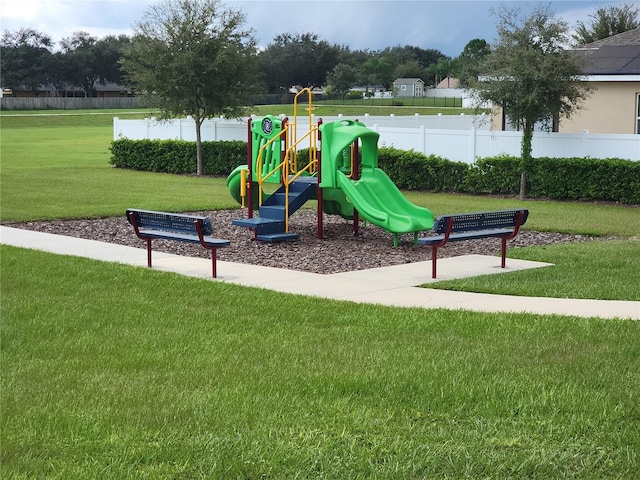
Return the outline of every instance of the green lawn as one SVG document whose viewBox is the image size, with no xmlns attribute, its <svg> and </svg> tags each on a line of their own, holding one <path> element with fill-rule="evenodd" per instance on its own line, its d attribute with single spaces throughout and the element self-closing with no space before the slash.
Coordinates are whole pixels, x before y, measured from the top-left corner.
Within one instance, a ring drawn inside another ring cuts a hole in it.
<svg viewBox="0 0 640 480">
<path fill-rule="evenodd" d="M 229 208 L 237 206 L 226 190 L 225 180 L 220 178 L 203 178 L 129 171 L 116 169 L 109 164 L 111 154 L 109 149 L 113 136 L 113 115 L 92 115 L 36 116 L 3 116 L 1 133 L 2 147 L 2 160 L 0 184 L 0 218 L 4 221 L 19 221 L 61 218 L 99 217 L 120 215 L 130 206 L 153 205 L 156 209 L 174 211 L 192 211 L 215 208 Z"/>
<path fill-rule="evenodd" d="M 4 478 L 109 479 L 244 478 L 579 478 L 635 479 L 640 468 L 640 366 L 638 322 L 515 314 L 395 308 L 313 299 L 186 277 L 158 271 L 0 246 L 0 476 Z M 176 211 L 234 207 L 223 180 L 116 170 L 108 165 L 112 132 L 110 115 L 22 116 L 2 113 L 1 125 L 0 217 L 3 221 L 121 215 L 130 205 Z M 637 207 L 488 198 L 411 192 L 409 199 L 438 213 L 525 206 L 531 211 L 527 228 L 622 237 L 622 241 L 512 249 L 508 256 L 548 261 L 558 266 L 536 270 L 533 277 L 491 276 L 498 293 L 509 293 L 514 284 L 526 294 L 554 294 L 564 288 L 567 295 L 637 299 L 639 216 Z"/>
<path fill-rule="evenodd" d="M 156 271 L 2 246 L 0 387 L 2 410 L 0 441 L 2 478 L 118 479 L 231 478 L 520 478 L 635 479 L 640 468 L 640 408 L 637 397 L 640 387 L 639 322 L 520 314 L 488 314 L 454 311 L 390 308 L 292 296 Z"/>
<path fill-rule="evenodd" d="M 602 241 L 584 242 L 547 246 L 537 246 L 509 249 L 507 257 L 551 263 L 551 267 L 475 277 L 452 281 L 445 281 L 424 285 L 431 288 L 511 295 L 518 295 L 542 297 L 640 301 L 640 241 L 636 239 L 623 241 Z"/>
</svg>

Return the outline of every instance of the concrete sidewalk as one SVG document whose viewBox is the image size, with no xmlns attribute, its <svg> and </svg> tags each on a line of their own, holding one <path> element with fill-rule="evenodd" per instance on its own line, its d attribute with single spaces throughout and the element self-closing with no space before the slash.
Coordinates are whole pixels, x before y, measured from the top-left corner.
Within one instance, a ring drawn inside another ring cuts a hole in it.
<svg viewBox="0 0 640 480">
<path fill-rule="evenodd" d="M 544 298 L 493 295 L 417 288 L 421 284 L 431 283 L 431 261 L 326 275 L 230 262 L 218 261 L 218 279 L 211 279 L 211 259 L 186 257 L 153 251 L 153 264 L 156 269 L 199 278 L 267 289 L 282 292 L 364 303 L 411 307 L 458 309 L 488 312 L 525 312 L 541 314 L 556 314 L 586 317 L 640 319 L 640 302 Z M 14 246 L 137 266 L 146 267 L 146 249 L 130 247 L 96 241 L 0 226 L 0 243 Z M 438 281 L 549 266 L 549 264 L 507 258 L 507 269 L 500 269 L 498 257 L 471 255 L 460 257 L 438 259 Z"/>
</svg>

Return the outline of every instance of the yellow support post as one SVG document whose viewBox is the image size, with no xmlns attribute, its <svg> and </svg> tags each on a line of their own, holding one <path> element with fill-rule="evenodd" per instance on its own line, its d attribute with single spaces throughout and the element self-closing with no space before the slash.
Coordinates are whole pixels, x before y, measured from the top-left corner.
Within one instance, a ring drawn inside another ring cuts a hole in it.
<svg viewBox="0 0 640 480">
<path fill-rule="evenodd" d="M 243 209 L 246 205 L 247 189 L 247 175 L 248 171 L 246 170 L 241 170 L 241 177 L 240 192 L 242 203 L 241 201 L 241 206 Z"/>
</svg>

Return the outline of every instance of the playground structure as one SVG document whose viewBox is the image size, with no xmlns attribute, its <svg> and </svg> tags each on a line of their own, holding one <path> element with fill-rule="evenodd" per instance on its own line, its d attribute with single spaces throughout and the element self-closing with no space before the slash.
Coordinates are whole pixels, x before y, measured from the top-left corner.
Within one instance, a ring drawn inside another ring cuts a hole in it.
<svg viewBox="0 0 640 480">
<path fill-rule="evenodd" d="M 358 234 L 360 218 L 393 234 L 394 247 L 398 245 L 398 234 L 412 233 L 416 244 L 419 232 L 432 229 L 434 223 L 432 211 L 409 202 L 383 170 L 378 167 L 378 144 L 379 134 L 358 121 L 341 120 L 324 124 L 321 119 L 313 123 L 312 91 L 304 89 L 295 96 L 293 121 L 270 115 L 260 118 L 251 118 L 248 122 L 248 164 L 238 166 L 227 178 L 228 189 L 236 201 L 248 209 L 248 218 L 236 219 L 232 224 L 252 229 L 257 240 L 274 242 L 297 239 L 299 235 L 289 231 L 289 218 L 309 200 L 317 200 L 318 238 L 323 239 L 323 214 L 339 215 L 353 221 L 354 235 Z M 306 93 L 308 97 L 308 132 L 298 138 L 298 98 Z M 299 150 L 308 150 L 308 158 L 299 158 Z M 253 217 L 256 209 L 260 212 L 258 217 Z M 278 188 L 270 193 L 269 188 Z"/>
</svg>

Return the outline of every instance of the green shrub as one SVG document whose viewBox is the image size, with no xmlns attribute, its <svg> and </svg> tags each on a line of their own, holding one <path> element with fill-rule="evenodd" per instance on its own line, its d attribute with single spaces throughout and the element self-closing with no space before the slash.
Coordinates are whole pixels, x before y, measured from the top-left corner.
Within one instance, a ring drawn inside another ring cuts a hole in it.
<svg viewBox="0 0 640 480">
<path fill-rule="evenodd" d="M 597 201 L 614 201 L 622 203 L 635 204 L 640 203 L 640 162 L 618 159 L 566 158 L 556 158 L 543 157 L 534 159 L 533 164 L 528 176 L 529 196 L 533 198 L 541 197 L 562 200 Z"/>
<path fill-rule="evenodd" d="M 112 142 L 111 148 L 112 156 L 110 161 L 112 165 L 121 168 L 128 168 L 136 170 L 181 174 L 190 174 L 196 172 L 196 143 L 180 140 L 138 140 L 120 139 Z M 247 143 L 240 141 L 217 141 L 215 142 L 203 142 L 203 174 L 208 175 L 227 175 L 239 165 L 246 163 Z"/>
<path fill-rule="evenodd" d="M 356 99 L 362 99 L 363 97 L 363 93 L 360 91 L 349 90 L 345 95 L 345 99 L 355 100 Z"/>
<path fill-rule="evenodd" d="M 401 150 L 391 147 L 380 147 L 378 157 L 379 165 L 389 176 L 399 188 L 410 190 L 445 191 L 458 191 L 465 180 L 469 166 L 461 162 L 453 162 L 434 155 L 426 156 L 418 152 Z"/>
<path fill-rule="evenodd" d="M 494 157 L 482 158 L 478 158 L 474 164 L 469 167 L 466 178 L 463 183 L 462 192 L 478 194 L 484 193 L 499 194 L 516 194 L 519 192 L 520 184 L 521 163 L 519 158 L 506 155 L 501 155 Z"/>
</svg>

